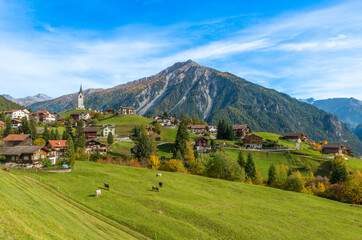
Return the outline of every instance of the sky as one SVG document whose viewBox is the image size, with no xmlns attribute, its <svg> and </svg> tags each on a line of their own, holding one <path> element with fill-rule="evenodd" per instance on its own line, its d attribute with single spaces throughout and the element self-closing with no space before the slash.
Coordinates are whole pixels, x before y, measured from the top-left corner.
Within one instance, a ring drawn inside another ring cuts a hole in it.
<svg viewBox="0 0 362 240">
<path fill-rule="evenodd" d="M 296 98 L 306 98 L 313 97 L 317 99 L 340 97 L 354 97 L 362 101 L 362 1 L 311 0 L 295 1 L 262 0 L 256 1 L 198 1 L 150 0 L 146 1 L 134 0 L 123 1 L 117 0 L 64 0 L 60 1 L 38 0 L 0 0 L 0 74 L 1 94 L 8 94 L 17 98 L 43 93 L 55 97 L 78 91 L 81 83 L 84 89 L 93 88 L 108 88 L 127 82 L 156 74 L 171 65 L 191 59 L 201 65 L 232 73 L 254 83 L 286 93 Z"/>
</svg>

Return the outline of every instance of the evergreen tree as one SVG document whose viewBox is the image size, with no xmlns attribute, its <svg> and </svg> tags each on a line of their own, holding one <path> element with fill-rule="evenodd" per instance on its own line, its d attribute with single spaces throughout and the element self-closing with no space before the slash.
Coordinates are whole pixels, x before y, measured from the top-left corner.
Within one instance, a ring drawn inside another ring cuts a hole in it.
<svg viewBox="0 0 362 240">
<path fill-rule="evenodd" d="M 75 157 L 75 152 L 74 145 L 72 137 L 69 136 L 67 140 L 67 143 L 65 152 L 65 156 L 67 159 L 68 166 L 69 165 L 74 165 Z"/>
<path fill-rule="evenodd" d="M 55 133 L 53 129 L 51 129 L 50 134 L 50 140 L 56 140 L 56 138 Z"/>
<path fill-rule="evenodd" d="M 189 137 L 187 129 L 187 125 L 185 122 L 181 122 L 178 128 L 178 129 L 175 142 L 175 152 L 180 151 L 182 155 L 183 157 L 184 155 L 186 144 L 186 142 L 189 141 Z"/>
<path fill-rule="evenodd" d="M 234 133 L 232 127 L 232 125 L 226 124 L 226 130 L 225 137 L 223 138 L 230 140 L 234 140 Z"/>
<path fill-rule="evenodd" d="M 28 119 L 25 117 L 24 117 L 20 120 L 22 120 L 22 124 L 20 128 L 19 127 L 19 132 L 22 133 L 26 134 L 30 134 L 30 127 Z"/>
<path fill-rule="evenodd" d="M 4 130 L 3 133 L 3 137 L 5 137 L 11 134 L 13 134 L 13 131 L 11 119 L 8 117 L 6 117 L 5 121 L 6 125 Z"/>
<path fill-rule="evenodd" d="M 42 135 L 44 137 L 42 137 L 46 142 L 50 139 L 50 135 L 47 124 L 45 124 L 44 131 Z"/>
<path fill-rule="evenodd" d="M 107 143 L 110 145 L 112 145 L 114 141 L 113 137 L 113 133 L 111 131 L 108 135 L 107 139 Z"/>
<path fill-rule="evenodd" d="M 181 151 L 179 150 L 178 149 L 175 155 L 175 159 L 183 161 L 183 157 Z"/>
<path fill-rule="evenodd" d="M 224 120 L 219 120 L 217 128 L 217 139 L 223 139 L 223 137 L 225 134 Z"/>
<path fill-rule="evenodd" d="M 193 124 L 197 125 L 201 124 L 201 122 L 199 118 L 198 114 L 194 114 L 193 118 L 192 122 L 193 120 Z"/>
<path fill-rule="evenodd" d="M 268 178 L 267 185 L 270 186 L 271 186 L 271 185 L 276 179 L 275 171 L 276 169 L 274 165 L 275 164 L 271 164 L 268 172 Z"/>
<path fill-rule="evenodd" d="M 58 129 L 56 129 L 55 132 L 55 139 L 57 140 L 61 140 L 61 139 Z"/>
<path fill-rule="evenodd" d="M 83 125 L 83 121 L 81 119 L 77 124 L 75 138 L 74 144 L 75 148 L 76 151 L 79 152 L 83 153 L 85 148 L 85 143 L 86 143 Z"/>
<path fill-rule="evenodd" d="M 151 155 L 152 151 L 151 149 L 149 137 L 148 138 L 147 132 L 144 126 L 142 125 L 141 124 L 138 140 L 137 138 L 136 149 L 135 157 L 139 159 L 142 159 L 147 158 Z"/>
<path fill-rule="evenodd" d="M 36 125 L 36 124 L 35 120 L 30 120 L 30 133 L 33 138 L 36 139 L 38 136 Z"/>
<path fill-rule="evenodd" d="M 249 152 L 248 156 L 247 161 L 245 168 L 245 172 L 248 178 L 249 179 L 253 181 L 255 181 L 256 173 L 255 164 L 253 160 L 252 156 Z"/>
<path fill-rule="evenodd" d="M 162 116 L 163 119 L 167 119 L 168 117 L 168 113 L 169 112 L 165 111 Z"/>
<path fill-rule="evenodd" d="M 243 154 L 243 152 L 241 151 L 239 151 L 238 158 L 238 163 L 241 168 L 245 168 L 246 164 Z"/>
<path fill-rule="evenodd" d="M 71 122 L 70 118 L 67 118 L 65 122 L 65 131 L 63 133 L 63 140 L 67 140 L 69 137 L 70 136 L 72 138 L 74 138 L 73 130 L 72 126 L 72 122 Z"/>
</svg>

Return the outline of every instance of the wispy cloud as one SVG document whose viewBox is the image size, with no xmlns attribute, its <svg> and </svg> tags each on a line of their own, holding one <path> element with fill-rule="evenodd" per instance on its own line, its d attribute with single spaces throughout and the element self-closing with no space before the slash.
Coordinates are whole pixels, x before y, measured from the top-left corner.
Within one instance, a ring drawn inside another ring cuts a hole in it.
<svg viewBox="0 0 362 240">
<path fill-rule="evenodd" d="M 40 92 L 46 93 L 55 97 L 70 92 L 74 92 L 80 83 L 90 88 L 105 88 L 154 74 L 175 62 L 193 59 L 205 65 L 234 73 L 246 79 L 270 88 L 281 89 L 296 97 L 312 97 L 321 98 L 339 96 L 352 96 L 362 99 L 361 73 L 362 45 L 362 3 L 355 1 L 316 10 L 288 13 L 255 25 L 209 39 L 204 36 L 214 28 L 220 29 L 227 24 L 230 18 L 211 20 L 200 23 L 184 23 L 163 27 L 134 25 L 122 26 L 109 33 L 85 30 L 56 28 L 46 23 L 38 23 L 36 28 L 30 20 L 31 10 L 20 11 L 23 15 L 10 14 L 11 10 L 23 8 L 0 1 L 0 76 L 3 92 L 19 97 Z"/>
</svg>

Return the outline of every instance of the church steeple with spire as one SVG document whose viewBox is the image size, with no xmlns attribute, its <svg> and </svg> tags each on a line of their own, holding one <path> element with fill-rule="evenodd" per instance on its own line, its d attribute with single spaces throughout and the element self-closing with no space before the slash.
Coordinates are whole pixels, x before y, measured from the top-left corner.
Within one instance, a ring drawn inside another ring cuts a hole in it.
<svg viewBox="0 0 362 240">
<path fill-rule="evenodd" d="M 80 85 L 80 90 L 78 94 L 78 101 L 77 110 L 83 110 L 85 109 L 84 104 L 84 96 L 82 88 L 82 85 Z"/>
</svg>

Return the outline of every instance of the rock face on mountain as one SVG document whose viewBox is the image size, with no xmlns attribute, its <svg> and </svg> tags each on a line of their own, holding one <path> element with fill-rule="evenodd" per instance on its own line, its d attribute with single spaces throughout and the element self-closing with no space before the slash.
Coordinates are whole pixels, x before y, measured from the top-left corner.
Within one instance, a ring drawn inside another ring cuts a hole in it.
<svg viewBox="0 0 362 240">
<path fill-rule="evenodd" d="M 28 106 L 35 103 L 44 101 L 49 100 L 53 99 L 52 98 L 44 94 L 38 94 L 34 96 L 30 96 L 23 98 L 17 98 L 17 99 L 7 94 L 2 95 L 9 100 L 11 100 L 11 101 L 24 106 Z"/>
<path fill-rule="evenodd" d="M 248 123 L 253 131 L 268 131 L 282 134 L 291 131 L 306 132 L 313 140 L 327 140 L 331 142 L 339 142 L 353 147 L 356 153 L 362 151 L 362 142 L 335 116 L 306 103 L 301 102 L 285 94 L 259 86 L 229 73 L 220 72 L 214 69 L 206 68 L 190 60 L 186 62 L 178 63 L 155 75 L 109 89 L 95 91 L 86 95 L 85 104 L 87 108 L 96 109 L 102 109 L 109 107 L 127 106 L 136 108 L 139 115 L 152 116 L 160 114 L 166 110 L 171 114 L 187 114 L 191 115 L 198 114 L 200 118 L 204 119 L 210 124 L 215 124 L 223 118 L 233 124 Z M 33 110 L 45 109 L 58 112 L 74 108 L 76 99 L 75 94 L 48 101 L 34 104 L 29 107 Z"/>
<path fill-rule="evenodd" d="M 299 99 L 300 101 L 309 103 L 325 111 L 333 114 L 337 116 L 352 129 L 356 128 L 358 124 L 362 123 L 362 101 L 354 98 L 332 98 L 320 100 L 316 100 L 313 98 L 309 98 L 307 99 Z"/>
</svg>

